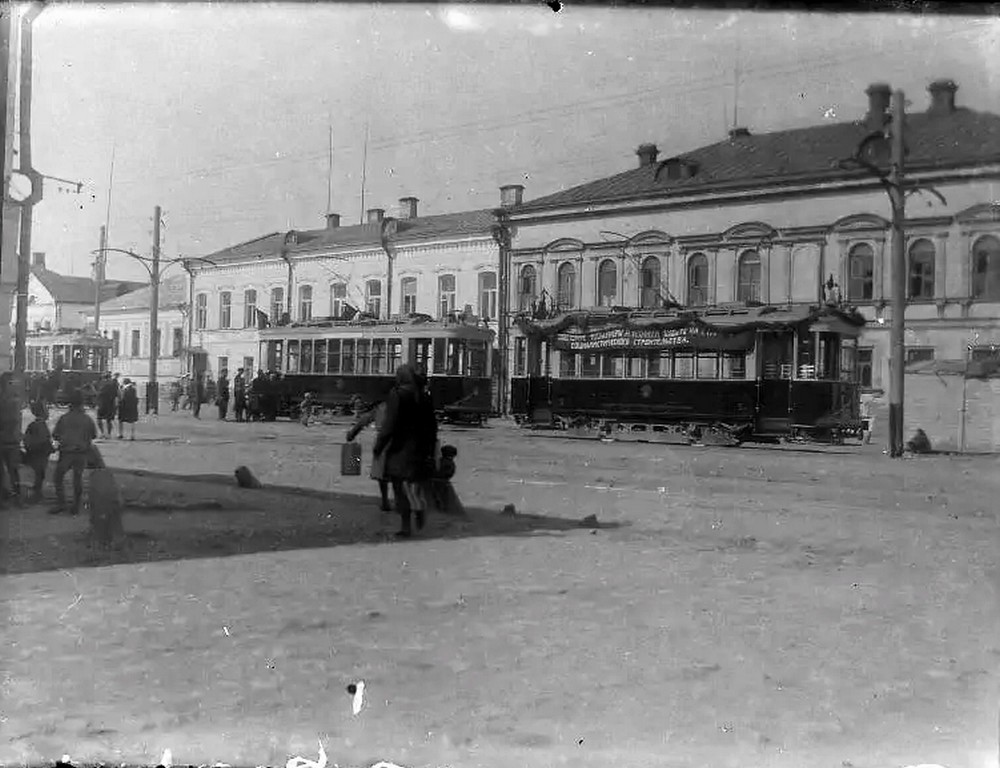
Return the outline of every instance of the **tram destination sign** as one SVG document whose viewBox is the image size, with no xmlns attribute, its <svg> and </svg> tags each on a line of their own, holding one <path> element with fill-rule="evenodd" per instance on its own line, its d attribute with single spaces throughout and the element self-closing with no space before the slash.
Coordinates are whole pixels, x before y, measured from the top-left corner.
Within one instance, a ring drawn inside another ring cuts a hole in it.
<svg viewBox="0 0 1000 768">
<path fill-rule="evenodd" d="M 564 331 L 556 334 L 552 344 L 555 348 L 575 352 L 584 352 L 615 349 L 634 350 L 652 350 L 668 348 L 692 348 L 704 350 L 725 351 L 747 350 L 753 346 L 754 335 L 752 331 L 745 331 L 732 334 L 721 333 L 712 329 L 696 326 L 664 329 L 624 327 L 597 329 L 589 331 Z"/>
</svg>

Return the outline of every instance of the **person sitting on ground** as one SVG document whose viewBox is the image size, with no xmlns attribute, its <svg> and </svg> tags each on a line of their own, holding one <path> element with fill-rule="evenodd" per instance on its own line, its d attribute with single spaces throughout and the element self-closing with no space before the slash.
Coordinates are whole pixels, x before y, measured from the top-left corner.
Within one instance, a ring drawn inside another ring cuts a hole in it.
<svg viewBox="0 0 1000 768">
<path fill-rule="evenodd" d="M 352 442 L 363 429 L 371 424 L 375 424 L 376 434 L 376 442 L 383 428 L 386 414 L 386 401 L 380 401 L 373 407 L 363 414 L 349 430 L 347 434 L 347 441 Z M 373 454 L 370 473 L 370 477 L 378 483 L 380 493 L 381 509 L 385 513 L 393 510 L 388 496 L 389 482 L 385 474 L 385 451 L 376 452 L 373 446 Z"/>
<path fill-rule="evenodd" d="M 134 384 L 130 379 L 126 378 L 122 389 L 118 413 L 119 421 L 119 431 L 118 438 L 123 440 L 123 424 L 129 424 L 130 428 L 130 440 L 135 440 L 135 425 L 138 420 L 138 395 Z"/>
<path fill-rule="evenodd" d="M 84 410 L 84 400 L 81 392 L 74 390 L 69 396 L 70 410 L 60 417 L 53 432 L 53 438 L 58 443 L 59 456 L 53 480 L 55 487 L 57 502 L 49 514 L 58 514 L 65 511 L 65 494 L 64 481 L 67 471 L 72 470 L 74 499 L 71 514 L 75 515 L 79 513 L 83 495 L 83 476 L 93 444 L 98 434 L 95 422 Z"/>
<path fill-rule="evenodd" d="M 32 503 L 39 503 L 43 497 L 43 486 L 49 458 L 55 450 L 52 441 L 52 437 L 47 423 L 48 411 L 43 401 L 35 401 L 31 407 L 31 411 L 35 418 L 28 427 L 24 435 L 24 464 L 31 468 L 34 474 L 34 480 L 31 499 Z"/>
</svg>

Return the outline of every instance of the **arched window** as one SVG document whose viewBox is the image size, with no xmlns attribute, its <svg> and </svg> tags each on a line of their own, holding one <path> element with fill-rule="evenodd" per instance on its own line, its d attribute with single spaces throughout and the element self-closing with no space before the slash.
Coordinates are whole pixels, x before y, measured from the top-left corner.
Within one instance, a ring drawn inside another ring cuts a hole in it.
<svg viewBox="0 0 1000 768">
<path fill-rule="evenodd" d="M 284 311 L 284 288 L 280 287 L 276 287 L 271 290 L 270 297 L 270 319 L 273 325 L 281 322 Z"/>
<path fill-rule="evenodd" d="M 747 250 L 740 255 L 738 266 L 738 275 L 736 301 L 746 303 L 756 303 L 761 301 L 761 262 L 759 254 L 756 250 Z"/>
<path fill-rule="evenodd" d="M 231 326 L 232 293 L 228 291 L 224 291 L 219 293 L 219 329 L 229 329 Z"/>
<path fill-rule="evenodd" d="M 480 317 L 485 320 L 495 319 L 497 316 L 497 273 L 492 272 L 484 272 L 479 274 L 479 295 L 480 299 L 479 310 Z"/>
<path fill-rule="evenodd" d="M 978 238 L 973 245 L 973 298 L 991 301 L 1000 301 L 1000 241 L 997 237 L 989 235 Z"/>
<path fill-rule="evenodd" d="M 336 319 L 342 318 L 344 314 L 347 295 L 347 284 L 342 282 L 331 283 L 330 290 L 330 316 Z"/>
<path fill-rule="evenodd" d="M 565 262 L 559 266 L 557 273 L 557 308 L 561 310 L 570 309 L 576 305 L 576 266 L 569 262 Z"/>
<path fill-rule="evenodd" d="M 438 281 L 439 305 L 439 315 L 442 319 L 450 313 L 455 311 L 456 305 L 456 280 L 455 275 L 448 274 L 439 276 Z"/>
<path fill-rule="evenodd" d="M 908 292 L 910 299 L 934 299 L 935 261 L 935 246 L 929 239 L 919 239 L 910 246 L 909 253 Z"/>
<path fill-rule="evenodd" d="M 534 265 L 526 265 L 521 268 L 518 284 L 518 309 L 522 311 L 526 311 L 531 309 L 536 299 L 537 293 L 537 274 Z"/>
<path fill-rule="evenodd" d="M 304 285 L 299 287 L 299 321 L 308 321 L 312 319 L 312 306 L 313 290 L 311 285 Z"/>
<path fill-rule="evenodd" d="M 700 252 L 691 256 L 688 262 L 687 306 L 705 306 L 708 302 L 708 261 L 706 256 Z"/>
<path fill-rule="evenodd" d="M 200 293 L 196 296 L 195 321 L 195 327 L 200 330 L 204 330 L 207 326 L 207 302 L 208 296 L 204 293 Z"/>
<path fill-rule="evenodd" d="M 658 256 L 649 256 L 643 260 L 640 270 L 640 307 L 647 309 L 658 308 L 661 303 L 661 265 Z"/>
<path fill-rule="evenodd" d="M 382 295 L 381 288 L 381 281 L 376 279 L 366 280 L 366 311 L 371 315 L 377 318 L 381 318 L 381 299 Z"/>
<path fill-rule="evenodd" d="M 401 315 L 408 316 L 417 312 L 417 277 L 406 277 L 401 280 Z"/>
<path fill-rule="evenodd" d="M 610 259 L 606 259 L 600 262 L 598 269 L 598 291 L 597 302 L 598 306 L 607 307 L 614 306 L 617 302 L 617 269 L 615 263 Z"/>
<path fill-rule="evenodd" d="M 255 289 L 247 289 L 244 293 L 244 319 L 243 326 L 246 328 L 255 327 L 257 324 L 257 293 Z"/>
<path fill-rule="evenodd" d="M 874 276 L 874 252 L 871 246 L 865 243 L 860 243 L 851 248 L 848 259 L 849 272 L 848 277 L 848 293 L 847 298 L 852 301 L 869 301 L 873 299 Z"/>
</svg>

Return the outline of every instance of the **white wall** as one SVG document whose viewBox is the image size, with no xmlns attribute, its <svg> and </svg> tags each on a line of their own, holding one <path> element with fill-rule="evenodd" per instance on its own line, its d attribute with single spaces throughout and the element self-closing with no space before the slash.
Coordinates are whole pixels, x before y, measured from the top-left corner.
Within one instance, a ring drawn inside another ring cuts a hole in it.
<svg viewBox="0 0 1000 768">
<path fill-rule="evenodd" d="M 101 331 L 107 333 L 108 338 L 113 338 L 115 331 L 119 334 L 118 353 L 111 358 L 111 370 L 143 384 L 148 381 L 150 341 L 149 310 L 133 311 L 101 312 Z M 184 356 L 173 357 L 173 331 L 179 328 L 182 332 L 183 346 L 187 345 L 184 316 L 179 309 L 161 309 L 158 318 L 161 335 L 161 347 L 157 362 L 158 380 L 163 381 L 180 376 L 183 371 Z M 132 354 L 132 333 L 136 329 L 140 334 L 140 347 L 138 356 Z"/>
</svg>

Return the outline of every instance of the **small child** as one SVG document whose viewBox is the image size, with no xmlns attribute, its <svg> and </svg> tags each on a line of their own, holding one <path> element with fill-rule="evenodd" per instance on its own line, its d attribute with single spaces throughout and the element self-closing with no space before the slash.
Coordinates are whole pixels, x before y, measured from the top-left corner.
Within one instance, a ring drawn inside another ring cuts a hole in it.
<svg viewBox="0 0 1000 768">
<path fill-rule="evenodd" d="M 43 402 L 37 401 L 31 405 L 31 411 L 35 418 L 27 428 L 24 435 L 24 463 L 31 468 L 34 474 L 34 480 L 31 502 L 36 504 L 42 500 L 43 484 L 50 455 L 55 451 L 47 422 L 48 412 Z"/>
<path fill-rule="evenodd" d="M 434 478 L 431 482 L 432 494 L 435 505 L 440 511 L 457 515 L 464 515 L 464 509 L 452 485 L 451 480 L 456 472 L 456 465 L 455 461 L 458 451 L 453 445 L 443 445 L 440 450 L 440 455 Z"/>
<path fill-rule="evenodd" d="M 302 425 L 308 427 L 313 411 L 315 405 L 315 401 L 312 392 L 306 392 L 300 406 L 300 421 Z"/>
</svg>

